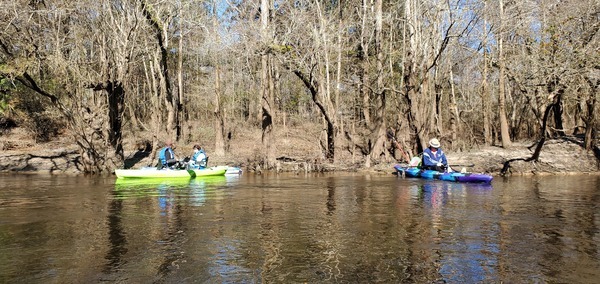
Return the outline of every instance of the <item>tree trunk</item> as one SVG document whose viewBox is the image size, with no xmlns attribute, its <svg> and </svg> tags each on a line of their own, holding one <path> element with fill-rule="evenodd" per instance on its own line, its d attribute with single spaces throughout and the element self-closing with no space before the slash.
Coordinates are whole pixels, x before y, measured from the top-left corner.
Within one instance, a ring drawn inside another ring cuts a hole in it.
<svg viewBox="0 0 600 284">
<path fill-rule="evenodd" d="M 483 68 L 481 90 L 481 95 L 482 107 L 481 111 L 483 119 L 482 123 L 483 125 L 483 133 L 484 141 L 485 145 L 492 145 L 493 141 L 492 137 L 491 122 L 490 116 L 491 112 L 490 103 L 491 103 L 488 80 L 488 50 L 487 43 L 488 45 L 487 20 L 487 16 L 486 1 L 483 2 L 484 24 L 485 30 L 483 34 L 482 47 L 483 45 Z"/>
<path fill-rule="evenodd" d="M 116 82 L 112 81 L 91 86 L 94 91 L 104 91 L 107 93 L 108 111 L 108 127 L 105 131 L 108 135 L 108 141 L 112 150 L 108 152 L 106 157 L 101 157 L 101 149 L 90 149 L 84 152 L 88 153 L 88 157 L 91 155 L 98 155 L 98 157 L 93 157 L 92 160 L 96 161 L 96 165 L 91 165 L 93 169 L 95 166 L 101 172 L 110 171 L 118 167 L 123 167 L 124 157 L 122 143 L 122 118 L 124 110 L 124 100 L 125 94 L 122 83 L 117 81 Z M 91 143 L 93 143 L 93 134 L 92 137 L 88 137 Z"/>
<path fill-rule="evenodd" d="M 388 159 L 388 154 L 385 147 L 385 142 L 387 138 L 385 115 L 386 107 L 386 94 L 384 89 L 383 80 L 384 73 L 383 70 L 383 33 L 382 28 L 383 30 L 382 0 L 375 0 L 375 38 L 376 60 L 377 88 L 376 99 L 376 117 L 374 122 L 375 130 L 374 142 L 370 154 L 372 160 L 379 160 L 379 158 L 383 153 Z"/>
<path fill-rule="evenodd" d="M 177 113 L 176 134 L 176 140 L 181 140 L 184 136 L 186 141 L 188 136 L 184 134 L 184 126 L 186 113 L 185 112 L 184 100 L 183 79 L 183 38 L 184 34 L 183 29 L 183 22 L 181 19 L 179 22 L 179 30 L 177 58 L 177 70 L 178 92 L 177 108 L 176 115 Z M 183 6 L 181 2 L 179 2 L 179 13 L 180 17 L 183 17 Z"/>
<path fill-rule="evenodd" d="M 371 119 L 372 121 L 371 114 L 371 92 L 369 88 L 369 81 L 368 60 L 364 54 L 361 58 L 362 63 L 360 68 L 361 68 L 360 74 L 361 78 L 361 86 L 360 90 L 362 99 L 362 112 L 364 120 L 364 124 L 367 128 L 371 128 Z M 367 48 L 369 47 L 364 47 Z"/>
<path fill-rule="evenodd" d="M 582 118 L 583 118 L 583 111 L 585 104 L 586 106 L 584 99 L 584 95 L 579 92 L 578 91 L 577 98 L 577 102 L 575 106 L 575 108 L 572 119 L 572 122 L 574 126 L 573 131 L 571 134 L 572 136 L 576 136 L 580 134 L 580 130 L 584 130 L 580 127 L 580 122 L 585 123 Z"/>
<path fill-rule="evenodd" d="M 109 142 L 114 152 L 112 158 L 111 164 L 108 169 L 112 169 L 123 166 L 124 156 L 122 142 L 122 119 L 124 111 L 124 102 L 125 92 L 123 88 L 123 84 L 120 82 L 109 82 L 105 90 L 107 91 L 108 95 L 109 119 Z"/>
<path fill-rule="evenodd" d="M 360 88 L 360 92 L 362 99 L 362 111 L 364 118 L 364 123 L 367 128 L 371 128 L 371 93 L 369 86 L 369 70 L 368 55 L 369 45 L 366 33 L 366 22 L 367 16 L 369 9 L 367 0 L 362 0 L 362 9 L 363 13 L 362 18 L 362 25 L 360 42 L 361 48 L 359 57 L 360 59 L 360 80 L 361 84 Z"/>
<path fill-rule="evenodd" d="M 159 78 L 160 78 L 161 88 L 165 93 L 165 101 L 167 108 L 167 132 L 170 137 L 176 136 L 176 118 L 179 112 L 178 105 L 178 99 L 174 99 L 168 69 L 168 41 L 166 35 L 166 28 L 162 22 L 160 22 L 158 16 L 154 14 L 151 6 L 145 0 L 141 2 L 143 14 L 152 26 L 154 31 L 160 53 L 160 58 L 158 62 L 160 67 Z"/>
<path fill-rule="evenodd" d="M 225 145 L 224 141 L 225 125 L 225 121 L 223 115 L 221 103 L 221 97 L 220 74 L 221 72 L 219 62 L 215 66 L 215 97 L 214 104 L 215 102 L 214 110 L 213 114 L 215 119 L 215 150 L 214 154 L 218 156 L 225 156 Z"/>
<path fill-rule="evenodd" d="M 499 73 L 499 96 L 498 101 L 500 125 L 502 146 L 504 148 L 508 148 L 512 145 L 507 117 L 506 111 L 505 76 L 505 65 L 503 49 L 503 38 L 504 17 L 503 0 L 499 0 L 500 18 L 500 35 L 498 38 L 498 51 Z"/>
<path fill-rule="evenodd" d="M 544 110 L 544 114 L 542 122 L 542 126 L 540 130 L 540 139 L 537 144 L 535 149 L 534 152 L 531 157 L 525 160 L 526 161 L 538 161 L 541 151 L 546 139 L 546 136 L 547 122 L 552 109 L 556 107 L 556 103 L 554 103 L 547 106 L 545 112 Z"/>
<path fill-rule="evenodd" d="M 586 115 L 581 118 L 585 122 L 584 143 L 584 147 L 586 150 L 590 150 L 594 148 L 596 117 L 597 113 L 595 112 L 595 108 L 597 100 L 598 92 L 598 88 L 600 85 L 596 79 L 596 83 L 590 78 L 585 78 L 590 88 L 588 97 L 585 101 L 586 109 Z"/>
<path fill-rule="evenodd" d="M 122 167 L 124 158 L 122 143 L 122 118 L 124 110 L 124 90 L 121 82 L 117 81 L 112 81 L 89 85 L 87 86 L 96 91 L 106 91 L 108 107 L 107 113 L 102 114 L 101 109 L 97 109 L 95 106 L 85 105 L 81 107 L 79 118 L 75 118 L 72 114 L 73 110 L 66 108 L 62 103 L 58 97 L 46 91 L 39 86 L 34 78 L 25 72 L 24 74 L 15 78 L 26 87 L 39 94 L 50 99 L 53 105 L 59 109 L 67 119 L 70 125 L 75 131 L 75 143 L 81 147 L 83 170 L 88 173 L 103 173 L 110 172 L 118 167 Z M 108 125 L 106 125 L 106 119 L 108 116 Z"/>
<path fill-rule="evenodd" d="M 527 158 L 516 158 L 505 161 L 502 169 L 500 173 L 504 176 L 507 172 L 510 167 L 510 163 L 514 161 L 519 161 L 519 160 L 527 162 L 533 161 L 538 162 L 541 151 L 546 140 L 546 134 L 547 122 L 550 114 L 552 110 L 555 106 L 555 102 L 546 106 L 542 120 L 542 124 L 540 130 L 540 135 L 539 140 L 536 145 L 534 152 L 531 157 Z"/>
<path fill-rule="evenodd" d="M 341 88 L 342 74 L 342 48 L 343 44 L 342 40 L 343 28 L 343 9 L 342 0 L 340 0 L 338 5 L 339 11 L 338 23 L 337 40 L 337 60 L 336 81 L 335 96 L 334 103 L 336 110 L 340 105 L 340 100 L 339 100 Z M 344 131 L 342 121 L 340 114 L 337 110 L 334 119 L 334 123 L 339 126 L 340 129 L 337 129 L 336 137 Z"/>
<path fill-rule="evenodd" d="M 271 91 L 270 85 L 272 80 L 269 56 L 265 50 L 261 56 L 261 87 L 262 97 L 261 101 L 262 111 L 261 125 L 262 133 L 262 142 L 264 150 L 264 157 L 265 163 L 269 168 L 275 166 L 275 146 L 274 123 L 275 119 L 274 114 L 275 110 L 274 101 L 274 95 Z M 261 0 L 261 27 L 263 36 L 263 40 L 267 40 L 269 36 L 268 30 L 269 24 L 270 2 L 266 0 Z"/>
<path fill-rule="evenodd" d="M 221 68 L 219 60 L 218 52 L 215 50 L 215 97 L 214 101 L 215 135 L 215 155 L 220 156 L 225 156 L 225 141 L 224 143 L 225 124 L 224 115 L 222 110 L 221 101 L 222 92 L 221 87 L 221 82 L 220 78 L 221 74 Z M 220 43 L 220 38 L 218 30 L 217 7 L 217 2 L 216 0 L 212 2 L 213 6 L 213 32 L 215 36 L 215 42 Z"/>
<path fill-rule="evenodd" d="M 154 60 L 150 60 L 152 61 L 148 61 L 148 68 L 144 61 L 144 69 L 147 83 L 150 87 L 151 93 L 152 110 L 153 109 L 151 118 L 152 140 L 152 151 L 150 155 L 151 159 L 147 166 L 153 166 L 156 160 L 156 156 L 161 140 L 160 132 L 162 128 L 161 99 L 158 83 L 156 81 L 156 74 L 154 66 Z"/>
<path fill-rule="evenodd" d="M 563 137 L 566 135 L 565 134 L 562 117 L 563 111 L 563 107 L 562 96 L 558 96 L 557 101 L 554 108 L 553 109 L 553 114 L 554 122 L 556 133 L 559 137 Z"/>
<path fill-rule="evenodd" d="M 454 85 L 454 78 L 452 68 L 449 75 L 450 77 L 451 94 L 450 98 L 451 98 L 450 106 L 451 110 L 450 128 L 451 128 L 452 141 L 454 144 L 457 140 L 457 133 L 461 133 L 460 120 L 460 116 L 456 99 L 456 97 Z"/>
<path fill-rule="evenodd" d="M 327 134 L 327 147 L 325 150 L 325 157 L 328 161 L 333 162 L 335 157 L 335 143 L 337 128 L 332 116 L 324 105 L 319 98 L 319 92 L 318 83 L 316 83 L 308 76 L 299 70 L 293 70 L 294 74 L 302 81 L 307 88 L 311 94 L 312 101 L 316 104 L 321 113 L 326 124 Z"/>
</svg>

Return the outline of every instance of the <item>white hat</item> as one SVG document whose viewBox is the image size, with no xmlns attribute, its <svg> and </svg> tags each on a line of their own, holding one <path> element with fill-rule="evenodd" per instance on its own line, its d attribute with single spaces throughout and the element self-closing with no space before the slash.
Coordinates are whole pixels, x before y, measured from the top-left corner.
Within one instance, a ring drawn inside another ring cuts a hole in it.
<svg viewBox="0 0 600 284">
<path fill-rule="evenodd" d="M 438 139 L 436 138 L 434 138 L 430 140 L 429 143 L 430 146 L 435 148 L 439 148 L 440 147 L 440 143 Z"/>
</svg>

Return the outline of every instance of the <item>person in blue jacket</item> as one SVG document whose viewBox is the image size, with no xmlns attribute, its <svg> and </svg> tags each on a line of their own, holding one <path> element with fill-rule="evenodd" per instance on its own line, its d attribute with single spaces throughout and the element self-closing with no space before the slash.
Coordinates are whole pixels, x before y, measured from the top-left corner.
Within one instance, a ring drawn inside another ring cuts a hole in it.
<svg viewBox="0 0 600 284">
<path fill-rule="evenodd" d="M 193 146 L 193 149 L 194 153 L 192 156 L 189 162 L 190 168 L 202 169 L 207 167 L 208 156 L 207 156 L 205 152 L 200 145 L 197 144 Z"/>
<path fill-rule="evenodd" d="M 424 169 L 435 170 L 441 172 L 445 172 L 448 166 L 446 157 L 444 153 L 440 147 L 441 146 L 439 140 L 434 138 L 429 141 L 429 147 L 423 151 L 423 161 L 422 166 Z"/>
<path fill-rule="evenodd" d="M 171 140 L 167 140 L 165 144 L 165 147 L 160 150 L 159 155 L 159 162 L 157 167 L 160 169 L 165 168 L 174 168 L 178 165 L 178 161 L 175 156 L 173 143 Z"/>
</svg>

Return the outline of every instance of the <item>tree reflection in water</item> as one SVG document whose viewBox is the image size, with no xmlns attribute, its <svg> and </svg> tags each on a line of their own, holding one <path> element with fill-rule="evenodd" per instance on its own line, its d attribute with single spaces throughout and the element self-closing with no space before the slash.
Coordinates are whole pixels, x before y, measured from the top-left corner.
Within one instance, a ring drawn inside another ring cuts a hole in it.
<svg viewBox="0 0 600 284">
<path fill-rule="evenodd" d="M 600 255 L 598 251 L 600 178 L 594 176 L 516 177 L 494 180 L 493 187 L 440 181 L 378 176 L 322 174 L 312 176 L 282 175 L 248 175 L 236 180 L 187 180 L 183 182 L 115 182 L 114 178 L 99 182 L 83 177 L 61 179 L 36 177 L 36 184 L 27 182 L 32 178 L 0 178 L 0 282 L 59 282 L 185 283 L 189 282 L 218 283 L 268 282 L 283 283 L 326 282 L 373 283 L 521 283 L 525 282 L 558 283 L 591 283 L 600 276 Z"/>
<path fill-rule="evenodd" d="M 126 234 L 123 230 L 121 219 L 124 215 L 133 214 L 128 212 L 123 212 L 123 201 L 129 199 L 136 200 L 141 197 L 147 200 L 154 200 L 153 204 L 157 209 L 149 212 L 156 212 L 158 219 L 152 222 L 156 222 L 148 233 L 150 239 L 156 247 L 154 254 L 161 257 L 150 262 L 157 263 L 156 274 L 157 279 L 164 279 L 171 273 L 179 268 L 179 264 L 185 260 L 185 253 L 182 248 L 187 239 L 187 230 L 184 219 L 185 207 L 190 206 L 201 206 L 205 205 L 208 186 L 213 188 L 226 184 L 227 178 L 223 176 L 192 179 L 173 179 L 169 180 L 137 179 L 116 179 L 115 188 L 113 198 L 110 202 L 110 211 L 108 217 L 109 242 L 110 246 L 106 257 L 108 261 L 105 272 L 118 272 L 119 267 L 126 264 L 127 242 Z"/>
<path fill-rule="evenodd" d="M 123 202 L 121 198 L 116 198 L 118 192 L 114 192 L 113 195 L 114 198 L 110 201 L 109 210 L 107 217 L 109 249 L 105 258 L 108 262 L 105 267 L 104 272 L 107 273 L 117 270 L 122 263 L 123 259 L 122 258 L 127 251 L 126 245 L 127 241 L 123 229 L 121 218 L 123 207 Z"/>
<path fill-rule="evenodd" d="M 429 220 L 429 237 L 432 241 L 431 248 L 431 261 L 437 266 L 438 279 L 448 282 L 457 282 L 476 283 L 495 278 L 499 243 L 498 223 L 492 218 L 486 218 L 487 213 L 484 207 L 477 209 L 470 205 L 481 195 L 491 194 L 492 186 L 479 184 L 467 184 L 438 181 L 424 181 L 423 183 L 414 186 L 417 192 L 418 198 L 423 205 L 423 209 Z M 479 212 L 474 214 L 474 210 Z"/>
</svg>

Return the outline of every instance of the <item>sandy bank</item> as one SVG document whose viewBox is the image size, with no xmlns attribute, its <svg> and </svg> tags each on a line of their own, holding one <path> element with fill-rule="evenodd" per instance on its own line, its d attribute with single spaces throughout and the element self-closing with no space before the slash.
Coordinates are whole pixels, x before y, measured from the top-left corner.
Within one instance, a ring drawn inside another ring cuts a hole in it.
<svg viewBox="0 0 600 284">
<path fill-rule="evenodd" d="M 80 174 L 79 157 L 79 152 L 76 146 L 68 144 L 68 139 L 42 144 L 33 144 L 29 143 L 24 146 L 15 145 L 10 149 L 4 149 L 0 155 L 0 172 L 32 172 L 58 174 Z M 556 139 L 545 142 L 538 162 L 512 161 L 508 174 L 512 175 L 545 174 L 598 174 L 600 167 L 598 151 L 584 151 L 576 140 L 569 139 Z M 505 162 L 511 159 L 531 157 L 533 150 L 533 142 L 529 143 L 516 143 L 509 149 L 494 146 L 476 147 L 462 151 L 446 151 L 450 165 L 472 165 L 467 171 L 499 175 Z M 370 168 L 363 168 L 361 160 L 340 162 L 333 164 L 319 161 L 310 157 L 302 156 L 293 157 L 285 156 L 285 158 L 279 159 L 275 171 L 282 172 L 294 172 L 298 173 L 339 171 L 364 172 L 387 174 L 393 173 L 393 165 L 397 163 L 393 160 L 374 165 Z M 237 152 L 227 154 L 222 157 L 211 155 L 209 161 L 210 165 L 223 165 L 240 166 L 247 172 L 263 172 L 264 170 L 252 152 Z M 129 151 L 126 156 L 126 162 L 133 168 L 144 166 L 152 163 L 146 153 Z M 17 144 L 10 140 L 3 140 L 3 146 L 8 143 Z M 237 144 L 235 148 L 243 147 Z M 186 149 L 185 145 L 179 148 Z"/>
</svg>

